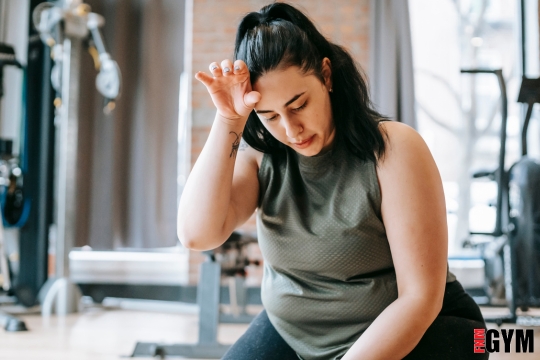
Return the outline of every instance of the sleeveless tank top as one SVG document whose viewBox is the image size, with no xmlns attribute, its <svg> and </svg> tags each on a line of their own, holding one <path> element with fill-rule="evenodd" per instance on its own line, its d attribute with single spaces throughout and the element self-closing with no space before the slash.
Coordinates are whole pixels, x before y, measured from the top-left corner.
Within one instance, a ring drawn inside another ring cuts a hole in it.
<svg viewBox="0 0 540 360">
<path fill-rule="evenodd" d="M 262 302 L 271 323 L 302 360 L 340 359 L 382 311 L 398 297 L 396 277 L 389 245 L 381 215 L 381 197 L 374 162 L 362 161 L 346 150 L 345 146 L 337 144 L 322 155 L 306 157 L 287 147 L 285 156 L 264 154 L 258 174 L 260 189 L 256 221 L 259 245 L 264 259 L 263 279 L 261 286 Z M 456 281 L 447 264 L 447 282 Z"/>
</svg>

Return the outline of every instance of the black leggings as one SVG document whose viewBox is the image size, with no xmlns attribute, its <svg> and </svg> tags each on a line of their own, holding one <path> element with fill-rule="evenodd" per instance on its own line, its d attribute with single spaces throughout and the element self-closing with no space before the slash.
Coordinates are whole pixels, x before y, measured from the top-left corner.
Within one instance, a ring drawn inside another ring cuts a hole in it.
<svg viewBox="0 0 540 360">
<path fill-rule="evenodd" d="M 419 343 L 404 359 L 410 360 L 417 359 L 423 360 L 428 359 L 447 360 L 489 359 L 489 353 L 479 354 L 473 353 L 473 329 L 478 328 L 487 329 L 482 315 L 478 306 L 474 301 L 464 290 L 462 286 L 458 281 L 446 284 L 445 294 L 442 309 L 438 316 L 426 332 Z M 265 309 L 251 322 L 246 331 L 224 356 L 221 360 L 299 360 L 295 352 L 281 337 L 270 322 Z"/>
</svg>

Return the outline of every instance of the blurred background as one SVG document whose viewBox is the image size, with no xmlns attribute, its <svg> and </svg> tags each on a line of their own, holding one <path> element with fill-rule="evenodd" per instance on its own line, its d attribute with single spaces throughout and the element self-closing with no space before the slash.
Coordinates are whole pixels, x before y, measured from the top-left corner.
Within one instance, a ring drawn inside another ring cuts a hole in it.
<svg viewBox="0 0 540 360">
<path fill-rule="evenodd" d="M 258 10 L 269 1 L 249 0 L 0 0 L 0 203 L 3 219 L 0 229 L 0 324 L 0 359 L 115 359 L 120 356 L 157 357 L 216 358 L 245 331 L 250 320 L 261 310 L 260 289 L 263 259 L 257 246 L 255 216 L 235 232 L 221 248 L 203 253 L 185 249 L 176 236 L 176 210 L 186 179 L 204 145 L 216 112 L 205 88 L 193 76 L 196 71 L 207 71 L 209 63 L 232 57 L 237 23 L 248 12 Z M 301 0 L 289 2 L 308 14 L 325 36 L 348 49 L 367 74 L 372 98 L 381 113 L 414 127 L 427 142 L 443 178 L 449 231 L 449 266 L 490 320 L 489 326 L 527 327 L 540 325 L 535 316 L 540 314 L 540 222 L 538 197 L 538 172 L 523 184 L 511 167 L 526 158 L 529 169 L 540 161 L 540 128 L 538 108 L 540 84 L 523 80 L 540 78 L 539 2 L 535 0 Z M 494 359 L 532 359 L 534 354 L 493 354 Z"/>
</svg>

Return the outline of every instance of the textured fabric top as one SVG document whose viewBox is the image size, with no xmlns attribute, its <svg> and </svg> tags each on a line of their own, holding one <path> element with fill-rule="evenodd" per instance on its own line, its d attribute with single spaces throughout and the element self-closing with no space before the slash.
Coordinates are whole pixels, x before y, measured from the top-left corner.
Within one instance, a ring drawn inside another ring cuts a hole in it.
<svg viewBox="0 0 540 360">
<path fill-rule="evenodd" d="M 339 145 L 335 146 L 320 156 L 306 157 L 287 147 L 287 156 L 280 157 L 264 154 L 258 175 L 260 190 L 257 217 L 258 242 L 264 259 L 264 270 L 261 291 L 262 301 L 271 322 L 282 337 L 297 353 L 301 360 L 329 360 L 340 359 L 378 315 L 398 297 L 395 269 L 380 210 L 381 200 L 375 165 L 371 162 L 363 162 Z M 457 278 L 447 269 L 447 283 Z"/>
</svg>

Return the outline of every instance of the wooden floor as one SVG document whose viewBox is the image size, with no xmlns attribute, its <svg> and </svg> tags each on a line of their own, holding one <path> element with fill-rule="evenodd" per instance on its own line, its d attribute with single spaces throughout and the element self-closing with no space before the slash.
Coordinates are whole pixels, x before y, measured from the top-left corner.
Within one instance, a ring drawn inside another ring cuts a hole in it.
<svg viewBox="0 0 540 360">
<path fill-rule="evenodd" d="M 198 334 L 198 318 L 197 314 L 181 313 L 165 313 L 119 309 L 97 308 L 86 308 L 83 312 L 62 318 L 56 317 L 45 319 L 38 314 L 19 316 L 25 320 L 30 332 L 10 333 L 0 330 L 0 360 L 109 360 L 126 358 L 131 354 L 137 341 L 179 343 L 196 343 Z M 233 344 L 247 328 L 248 324 L 221 324 L 218 331 L 218 341 L 224 344 Z M 540 359 L 540 328 L 535 328 L 535 353 L 531 354 L 515 353 L 512 345 L 513 354 L 494 353 L 489 356 L 493 360 L 525 360 Z M 490 315 L 499 310 L 482 308 L 484 315 Z M 263 309 L 257 306 L 248 310 L 254 314 Z M 505 328 L 524 328 L 513 325 L 504 325 Z M 487 324 L 491 328 L 496 328 L 496 324 Z"/>
</svg>

